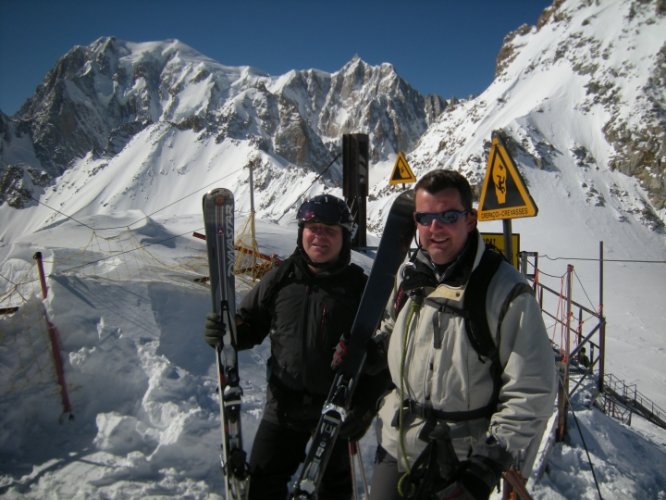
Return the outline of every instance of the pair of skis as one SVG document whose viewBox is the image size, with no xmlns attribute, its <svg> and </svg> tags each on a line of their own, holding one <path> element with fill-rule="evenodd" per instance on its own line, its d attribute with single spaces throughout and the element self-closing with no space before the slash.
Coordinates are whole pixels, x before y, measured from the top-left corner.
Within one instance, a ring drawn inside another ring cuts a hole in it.
<svg viewBox="0 0 666 500">
<path fill-rule="evenodd" d="M 395 275 L 409 250 L 415 231 L 413 216 L 414 196 L 412 191 L 405 191 L 395 199 L 390 209 L 373 265 L 350 332 L 348 354 L 337 371 L 309 447 L 307 455 L 290 496 L 295 500 L 315 499 L 341 427 L 351 406 L 352 397 L 365 363 L 366 344 L 374 333 L 382 317 L 385 306 L 393 286 Z M 235 320 L 235 281 L 233 273 L 234 237 L 233 194 L 228 189 L 218 188 L 204 195 L 203 207 L 210 272 L 213 307 L 225 327 L 224 341 L 216 350 L 218 370 L 220 374 L 220 405 L 223 440 L 222 466 L 225 477 L 227 500 L 246 498 L 249 484 L 249 473 L 242 445 L 240 415 L 242 390 L 239 383 L 237 354 L 234 348 L 236 335 Z"/>
<path fill-rule="evenodd" d="M 215 349 L 218 380 L 222 438 L 222 451 L 220 459 L 225 482 L 225 499 L 230 500 L 243 500 L 248 498 L 250 474 L 242 441 L 241 416 L 241 406 L 242 390 L 239 377 L 237 352 L 235 348 L 236 333 L 235 314 L 235 278 L 233 273 L 234 259 L 234 199 L 232 191 L 218 187 L 203 196 L 203 211 L 210 275 L 210 284 L 213 310 L 224 327 L 223 341 L 218 344 Z"/>
</svg>

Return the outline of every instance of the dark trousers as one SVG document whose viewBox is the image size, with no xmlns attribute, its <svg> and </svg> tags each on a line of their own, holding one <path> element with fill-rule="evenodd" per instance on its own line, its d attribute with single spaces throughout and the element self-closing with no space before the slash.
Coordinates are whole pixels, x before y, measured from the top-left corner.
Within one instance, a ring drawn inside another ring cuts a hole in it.
<svg viewBox="0 0 666 500">
<path fill-rule="evenodd" d="M 305 451 L 310 435 L 309 430 L 300 431 L 264 420 L 262 420 L 258 428 L 252 448 L 250 460 L 251 475 L 249 495 L 250 500 L 278 500 L 287 498 L 290 480 L 305 457 Z M 347 441 L 343 439 L 338 439 L 327 467 L 318 495 L 318 500 L 343 500 L 351 498 L 352 486 Z"/>
</svg>

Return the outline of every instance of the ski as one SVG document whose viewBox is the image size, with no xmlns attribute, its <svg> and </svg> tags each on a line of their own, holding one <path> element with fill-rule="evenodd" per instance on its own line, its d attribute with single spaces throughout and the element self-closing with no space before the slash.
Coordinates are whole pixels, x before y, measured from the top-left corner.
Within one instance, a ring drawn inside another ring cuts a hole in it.
<svg viewBox="0 0 666 500">
<path fill-rule="evenodd" d="M 222 453 L 220 459 L 225 482 L 225 495 L 227 500 L 243 500 L 247 498 L 249 489 L 249 467 L 246 460 L 246 454 L 243 448 L 241 422 L 241 408 L 242 390 L 239 379 L 237 351 L 234 347 L 236 338 L 235 311 L 235 278 L 233 273 L 234 259 L 234 199 L 232 191 L 222 188 L 217 188 L 204 195 L 202 202 L 210 275 L 210 284 L 213 310 L 218 316 L 225 329 L 223 341 L 215 348 L 218 377 L 222 440 Z"/>
<path fill-rule="evenodd" d="M 315 499 L 329 459 L 338 436 L 341 425 L 345 421 L 356 385 L 365 364 L 366 344 L 375 332 L 381 320 L 394 283 L 395 274 L 406 256 L 415 233 L 415 225 L 413 217 L 414 203 L 414 193 L 410 190 L 402 193 L 395 199 L 390 209 L 372 268 L 357 311 L 350 333 L 347 355 L 337 370 L 333 383 L 323 407 L 320 419 L 313 435 L 309 449 L 291 494 L 292 500 Z"/>
</svg>

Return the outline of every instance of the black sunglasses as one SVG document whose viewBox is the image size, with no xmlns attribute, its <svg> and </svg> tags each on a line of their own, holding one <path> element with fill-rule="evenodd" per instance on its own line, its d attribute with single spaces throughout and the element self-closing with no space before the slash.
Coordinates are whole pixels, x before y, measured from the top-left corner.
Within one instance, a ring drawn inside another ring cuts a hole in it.
<svg viewBox="0 0 666 500">
<path fill-rule="evenodd" d="M 449 210 L 441 212 L 415 212 L 415 219 L 418 224 L 426 226 L 430 226 L 434 220 L 442 224 L 455 224 L 460 217 L 470 212 L 469 210 Z"/>
</svg>

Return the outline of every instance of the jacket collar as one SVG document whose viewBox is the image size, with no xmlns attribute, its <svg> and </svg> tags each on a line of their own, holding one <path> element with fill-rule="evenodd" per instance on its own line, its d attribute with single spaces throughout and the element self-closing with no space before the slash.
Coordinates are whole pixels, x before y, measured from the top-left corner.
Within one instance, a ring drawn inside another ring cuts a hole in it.
<svg viewBox="0 0 666 500">
<path fill-rule="evenodd" d="M 461 252 L 453 262 L 443 265 L 433 264 L 427 252 L 420 247 L 416 257 L 418 264 L 425 265 L 434 275 L 438 283 L 454 286 L 460 286 L 467 282 L 473 269 L 478 263 L 483 252 L 483 241 L 479 234 L 478 230 L 474 229 L 468 236 L 466 243 Z"/>
</svg>

